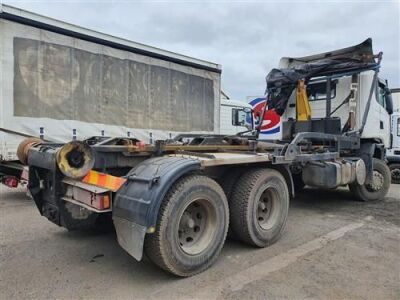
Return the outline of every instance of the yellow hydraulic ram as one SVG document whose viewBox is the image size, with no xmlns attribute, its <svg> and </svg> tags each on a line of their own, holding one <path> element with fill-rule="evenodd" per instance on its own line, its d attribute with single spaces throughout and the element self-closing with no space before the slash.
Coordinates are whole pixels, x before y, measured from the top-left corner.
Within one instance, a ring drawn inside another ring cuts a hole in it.
<svg viewBox="0 0 400 300">
<path fill-rule="evenodd" d="M 296 94 L 296 100 L 297 116 L 296 116 L 298 121 L 306 121 L 311 119 L 311 109 L 307 95 L 305 81 L 303 80 L 299 80 L 297 85 Z"/>
</svg>

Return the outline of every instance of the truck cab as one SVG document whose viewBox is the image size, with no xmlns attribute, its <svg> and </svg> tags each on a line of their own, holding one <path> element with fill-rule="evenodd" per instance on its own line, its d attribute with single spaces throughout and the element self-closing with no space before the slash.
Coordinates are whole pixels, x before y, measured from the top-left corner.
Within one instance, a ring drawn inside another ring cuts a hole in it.
<svg viewBox="0 0 400 300">
<path fill-rule="evenodd" d="M 336 118 L 340 120 L 340 128 L 343 129 L 348 121 L 351 103 L 355 106 L 355 113 L 354 126 L 351 130 L 357 130 L 362 127 L 364 112 L 368 104 L 368 100 L 374 75 L 374 71 L 367 71 L 367 72 L 331 79 L 330 86 L 330 91 L 331 111 L 329 115 L 330 118 Z M 373 96 L 369 106 L 369 112 L 366 117 L 365 126 L 361 136 L 361 140 L 373 140 L 382 144 L 386 148 L 390 148 L 390 115 L 393 109 L 391 102 L 390 92 L 387 86 L 387 82 L 379 78 L 372 89 Z M 312 114 L 312 118 L 323 118 L 326 116 L 327 84 L 327 78 L 313 80 L 308 83 L 306 88 Z M 287 110 L 283 116 L 283 120 L 294 119 L 296 116 L 296 93 L 293 93 L 290 98 Z M 354 97 L 350 100 L 353 93 Z"/>
<path fill-rule="evenodd" d="M 231 135 L 235 135 L 235 134 L 253 129 L 252 106 L 246 102 L 235 100 L 225 99 L 221 99 L 220 114 L 220 134 Z"/>
<path fill-rule="evenodd" d="M 393 113 L 390 120 L 391 132 L 391 143 L 390 147 L 386 151 L 386 156 L 391 173 L 392 183 L 400 184 L 400 89 L 391 89 L 393 100 Z"/>
</svg>

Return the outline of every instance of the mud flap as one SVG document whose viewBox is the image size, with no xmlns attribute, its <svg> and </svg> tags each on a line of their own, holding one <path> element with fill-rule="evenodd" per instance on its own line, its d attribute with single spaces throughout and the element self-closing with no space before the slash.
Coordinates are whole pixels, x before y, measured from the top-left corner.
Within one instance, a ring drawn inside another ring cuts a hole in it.
<svg viewBox="0 0 400 300">
<path fill-rule="evenodd" d="M 123 186 L 117 191 L 113 204 L 113 218 L 119 244 L 131 255 L 139 261 L 142 257 L 144 238 L 147 231 L 153 232 L 156 225 L 159 209 L 166 193 L 176 180 L 188 173 L 197 171 L 201 168 L 199 161 L 195 159 L 180 157 L 157 157 L 146 160 L 131 170 L 126 176 L 127 180 Z"/>
<path fill-rule="evenodd" d="M 362 143 L 358 152 L 358 156 L 362 158 L 365 164 L 367 173 L 366 172 L 366 177 L 365 184 L 369 184 L 372 182 L 373 174 L 373 159 L 376 149 L 378 149 L 380 153 L 382 153 L 380 157 L 377 158 L 382 159 L 383 159 L 382 155 L 383 157 L 384 150 L 382 150 L 383 145 L 379 144 L 371 143 Z"/>
<path fill-rule="evenodd" d="M 144 239 L 146 232 L 146 227 L 143 226 L 119 217 L 113 216 L 113 222 L 116 230 L 118 242 L 122 248 L 126 251 L 137 260 L 140 261 L 143 255 L 143 247 Z"/>
</svg>

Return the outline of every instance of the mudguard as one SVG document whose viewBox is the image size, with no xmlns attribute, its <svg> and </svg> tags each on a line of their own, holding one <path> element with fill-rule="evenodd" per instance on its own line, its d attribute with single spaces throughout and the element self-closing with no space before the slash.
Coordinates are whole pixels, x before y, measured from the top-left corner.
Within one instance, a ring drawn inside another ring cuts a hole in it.
<svg viewBox="0 0 400 300">
<path fill-rule="evenodd" d="M 130 254 L 139 261 L 142 257 L 144 239 L 146 232 L 153 232 L 155 228 L 159 209 L 162 201 L 173 183 L 183 175 L 200 169 L 200 164 L 198 160 L 189 158 L 164 156 L 153 158 L 146 160 L 131 170 L 126 176 L 128 180 L 118 191 L 113 202 L 113 220 L 116 230 L 119 244 Z"/>
<path fill-rule="evenodd" d="M 384 145 L 383 144 L 379 144 L 372 142 L 362 142 L 357 154 L 359 157 L 363 159 L 366 166 L 366 170 L 367 172 L 366 177 L 365 184 L 371 183 L 373 176 L 373 157 L 383 160 L 385 155 Z"/>
</svg>

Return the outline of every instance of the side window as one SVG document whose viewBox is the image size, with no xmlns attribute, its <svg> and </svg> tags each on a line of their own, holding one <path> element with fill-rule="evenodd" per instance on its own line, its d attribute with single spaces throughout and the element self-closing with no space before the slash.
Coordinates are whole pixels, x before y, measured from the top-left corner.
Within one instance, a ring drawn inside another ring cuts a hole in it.
<svg viewBox="0 0 400 300">
<path fill-rule="evenodd" d="M 241 108 L 233 108 L 232 111 L 232 125 L 237 126 L 245 126 L 246 124 L 246 119 L 247 115 L 245 111 Z"/>
<path fill-rule="evenodd" d="M 253 123 L 252 110 L 249 108 L 233 108 L 232 111 L 232 125 L 237 126 L 241 126 L 249 128 L 247 129 L 252 129 L 253 127 Z"/>
<path fill-rule="evenodd" d="M 324 82 L 319 82 L 311 83 L 307 85 L 307 94 L 310 102 L 311 101 L 326 100 L 327 96 L 326 91 L 326 81 L 322 81 Z M 332 80 L 331 85 L 331 99 L 334 99 L 336 96 L 336 90 L 337 80 Z"/>
<path fill-rule="evenodd" d="M 377 101 L 382 107 L 386 108 L 385 90 L 385 86 L 379 83 L 378 85 L 377 94 L 377 98 L 376 96 Z"/>
</svg>

